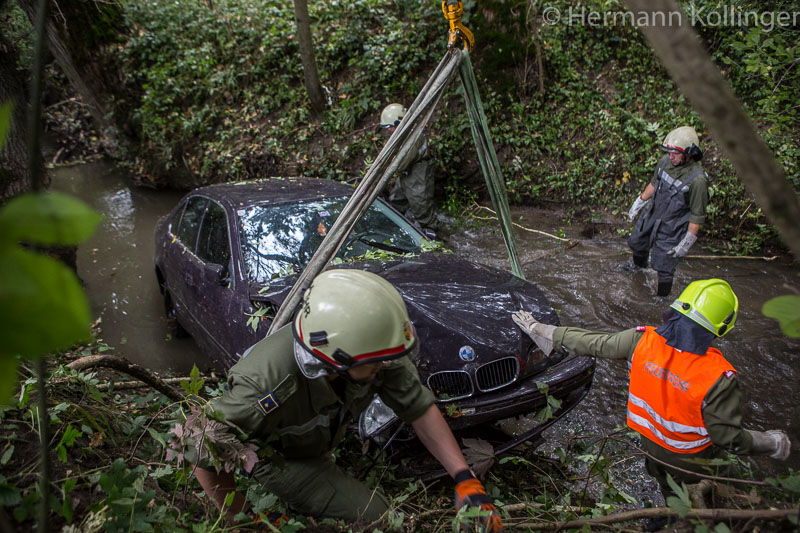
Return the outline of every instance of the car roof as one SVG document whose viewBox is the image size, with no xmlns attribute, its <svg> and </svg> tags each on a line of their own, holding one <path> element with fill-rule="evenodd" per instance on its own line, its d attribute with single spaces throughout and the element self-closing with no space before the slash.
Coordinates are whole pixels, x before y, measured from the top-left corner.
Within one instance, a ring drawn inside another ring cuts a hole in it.
<svg viewBox="0 0 800 533">
<path fill-rule="evenodd" d="M 247 181 L 211 185 L 195 189 L 192 194 L 201 194 L 209 197 L 223 204 L 227 203 L 234 209 L 260 204 L 278 204 L 290 201 L 304 200 L 325 197 L 339 197 L 352 195 L 355 189 L 343 183 L 326 179 L 299 177 L 273 177 Z"/>
</svg>

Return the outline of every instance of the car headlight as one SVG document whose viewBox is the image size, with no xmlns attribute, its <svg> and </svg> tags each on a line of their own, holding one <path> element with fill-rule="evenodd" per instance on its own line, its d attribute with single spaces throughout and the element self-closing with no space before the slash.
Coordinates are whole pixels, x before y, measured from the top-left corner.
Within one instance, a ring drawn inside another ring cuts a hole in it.
<svg viewBox="0 0 800 533">
<path fill-rule="evenodd" d="M 380 398 L 377 393 L 367 408 L 361 413 L 358 424 L 359 436 L 362 440 L 374 437 L 394 423 L 398 418 L 393 411 Z"/>
</svg>

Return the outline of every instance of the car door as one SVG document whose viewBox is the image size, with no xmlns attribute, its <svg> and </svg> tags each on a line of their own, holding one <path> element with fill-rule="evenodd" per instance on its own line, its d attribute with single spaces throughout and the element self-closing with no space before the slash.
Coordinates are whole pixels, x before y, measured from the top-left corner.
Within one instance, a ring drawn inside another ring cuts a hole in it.
<svg viewBox="0 0 800 533">
<path fill-rule="evenodd" d="M 170 230 L 173 236 L 171 240 L 164 241 L 163 258 L 161 263 L 162 271 L 165 281 L 165 288 L 169 293 L 169 297 L 176 309 L 178 321 L 193 337 L 198 327 L 194 322 L 194 315 L 189 311 L 193 306 L 187 286 L 191 281 L 186 275 L 187 269 L 193 260 L 197 237 L 202 219 L 208 204 L 208 199 L 201 196 L 194 196 L 187 199 L 178 211 Z"/>
<path fill-rule="evenodd" d="M 244 299 L 246 304 L 250 304 L 246 297 L 247 292 L 237 285 L 242 284 L 235 274 L 232 262 L 230 224 L 226 211 L 221 205 L 211 200 L 208 204 L 200 225 L 195 252 L 197 262 L 192 264 L 192 268 L 198 270 L 189 274 L 199 281 L 187 286 L 191 300 L 195 306 L 192 312 L 196 314 L 196 320 L 203 330 L 202 334 L 228 361 L 236 361 L 238 348 L 241 343 L 240 338 L 245 330 L 247 316 L 245 316 L 240 299 Z M 240 298 L 236 295 L 245 295 Z"/>
</svg>

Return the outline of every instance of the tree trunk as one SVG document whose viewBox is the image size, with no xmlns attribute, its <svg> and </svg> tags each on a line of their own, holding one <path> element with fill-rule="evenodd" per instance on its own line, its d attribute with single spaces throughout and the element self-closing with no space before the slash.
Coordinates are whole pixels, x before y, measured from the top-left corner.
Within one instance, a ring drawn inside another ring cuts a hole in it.
<svg viewBox="0 0 800 533">
<path fill-rule="evenodd" d="M 307 0 L 294 0 L 294 6 L 297 29 L 297 34 L 304 76 L 304 82 L 311 102 L 311 106 L 315 115 L 320 114 L 325 108 L 325 98 L 322 91 L 315 60 L 310 28 L 310 23 L 307 4 Z"/>
<path fill-rule="evenodd" d="M 0 105 L 10 101 L 14 107 L 12 116 L 12 120 L 5 143 L 0 151 L 0 206 L 12 197 L 30 189 L 30 181 L 27 162 L 28 153 L 27 120 L 27 111 L 28 105 L 25 87 L 26 72 L 18 68 L 18 55 L 16 47 L 4 36 L 0 28 L 0 90 Z"/>
<path fill-rule="evenodd" d="M 83 1 L 52 3 L 46 29 L 48 50 L 74 89 L 87 107 L 98 131 L 104 135 L 110 134 L 112 125 L 107 118 L 109 107 L 103 94 L 110 94 L 119 81 L 107 78 L 114 70 L 93 65 L 93 53 L 95 49 L 115 39 L 118 32 L 116 25 L 121 12 L 118 5 L 106 2 Z M 32 22 L 33 20 L 34 0 L 17 0 L 20 6 Z"/>
<path fill-rule="evenodd" d="M 626 4 L 633 13 L 636 20 L 651 22 L 639 27 L 666 69 L 706 123 L 726 156 L 731 160 L 739 178 L 753 195 L 797 259 L 800 257 L 800 201 L 777 161 L 764 142 L 725 80 L 704 49 L 700 40 L 675 0 L 626 0 Z"/>
</svg>

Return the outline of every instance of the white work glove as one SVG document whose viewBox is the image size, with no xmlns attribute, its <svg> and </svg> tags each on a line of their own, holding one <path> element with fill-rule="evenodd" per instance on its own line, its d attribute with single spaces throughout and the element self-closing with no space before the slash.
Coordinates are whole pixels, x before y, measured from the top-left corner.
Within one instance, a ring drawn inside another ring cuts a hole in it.
<svg viewBox="0 0 800 533">
<path fill-rule="evenodd" d="M 687 232 L 683 239 L 673 248 L 667 252 L 667 255 L 673 256 L 677 258 L 685 257 L 691 247 L 695 242 L 697 240 L 697 236 L 687 231 Z"/>
<path fill-rule="evenodd" d="M 650 200 L 644 200 L 638 195 L 628 212 L 629 221 L 632 223 L 638 213 Z"/>
<path fill-rule="evenodd" d="M 748 430 L 753 439 L 753 450 L 755 454 L 766 455 L 781 460 L 786 460 L 790 453 L 791 443 L 786 433 L 781 430 L 770 430 L 763 432 Z"/>
<path fill-rule="evenodd" d="M 523 310 L 512 313 L 512 319 L 535 343 L 544 354 L 545 356 L 549 356 L 553 350 L 553 334 L 555 326 L 543 324 L 536 321 L 530 313 Z"/>
</svg>

